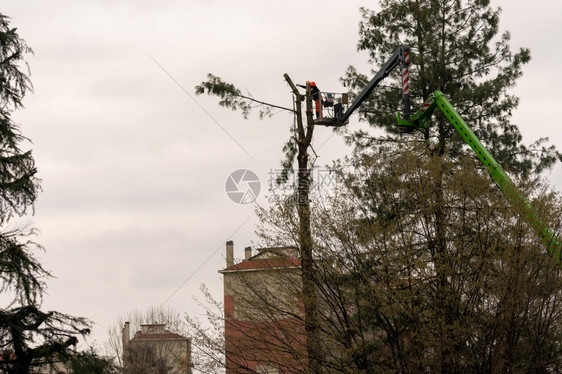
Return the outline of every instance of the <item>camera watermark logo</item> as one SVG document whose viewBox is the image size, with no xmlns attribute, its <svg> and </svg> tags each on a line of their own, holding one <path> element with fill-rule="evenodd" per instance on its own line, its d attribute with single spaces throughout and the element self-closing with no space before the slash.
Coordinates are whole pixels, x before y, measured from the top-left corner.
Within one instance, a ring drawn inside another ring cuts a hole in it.
<svg viewBox="0 0 562 374">
<path fill-rule="evenodd" d="M 240 169 L 231 173 L 227 178 L 225 188 L 227 194 L 232 201 L 238 204 L 250 204 L 255 202 L 261 190 L 261 184 L 257 175 L 249 169 Z"/>
<path fill-rule="evenodd" d="M 319 188 L 328 189 L 338 189 L 338 180 L 336 175 L 332 170 L 326 169 L 317 169 L 315 170 L 307 170 L 308 177 L 306 182 L 310 188 L 313 183 Z M 270 169 L 268 173 L 268 180 L 270 191 L 294 191 L 298 183 L 298 171 L 296 171 L 289 176 L 286 180 L 279 183 L 283 174 L 283 169 Z"/>
</svg>

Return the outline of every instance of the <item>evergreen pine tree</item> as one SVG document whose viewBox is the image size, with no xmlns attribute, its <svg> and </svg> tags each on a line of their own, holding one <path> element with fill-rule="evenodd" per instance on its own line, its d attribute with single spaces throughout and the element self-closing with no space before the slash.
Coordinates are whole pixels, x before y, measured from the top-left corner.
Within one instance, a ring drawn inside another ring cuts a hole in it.
<svg viewBox="0 0 562 374">
<path fill-rule="evenodd" d="M 524 145 L 521 134 L 517 126 L 511 122 L 512 113 L 517 108 L 519 99 L 509 92 L 522 74 L 522 66 L 530 60 L 530 51 L 524 47 L 514 53 L 509 46 L 510 32 L 499 33 L 500 9 L 492 7 L 489 0 L 389 0 L 380 2 L 380 12 L 363 8 L 360 26 L 358 50 L 367 51 L 376 71 L 400 44 L 411 45 L 410 85 L 414 112 L 434 90 L 441 90 L 473 130 L 501 164 L 513 173 L 523 176 L 552 167 L 562 156 L 553 146 L 549 146 L 546 138 L 539 139 L 529 146 Z M 384 129 L 391 134 L 397 134 L 395 113 L 399 110 L 400 94 L 399 72 L 395 71 L 392 79 L 386 81 L 384 87 L 379 87 L 360 108 L 361 115 L 371 126 Z M 435 151 L 442 155 L 447 150 L 454 155 L 464 142 L 451 125 L 438 118 L 435 124 L 423 134 L 423 139 L 433 141 Z M 342 81 L 357 91 L 365 85 L 369 78 L 350 67 Z M 369 147 L 382 138 L 369 136 L 367 131 L 358 131 L 348 138 L 349 142 L 361 148 Z"/>
<path fill-rule="evenodd" d="M 558 370 L 561 356 L 557 341 L 561 331 L 552 327 L 536 345 L 530 342 L 540 334 L 533 320 L 544 320 L 560 313 L 559 267 L 543 262 L 546 251 L 519 216 L 503 216 L 514 209 L 493 194 L 499 192 L 488 178 L 475 177 L 472 172 L 482 166 L 468 162 L 475 157 L 453 127 L 437 110 L 428 129 L 417 138 L 430 152 L 406 152 L 395 125 L 400 98 L 400 74 L 395 71 L 394 80 L 376 90 L 360 109 L 361 116 L 373 127 L 386 130 L 387 136 L 371 135 L 366 131 L 357 131 L 346 139 L 356 147 L 355 165 L 362 165 L 377 152 L 393 154 L 368 172 L 373 176 L 353 180 L 358 209 L 365 215 L 355 223 L 355 242 L 366 246 L 353 254 L 362 259 L 345 278 L 357 277 L 362 285 L 378 285 L 361 292 L 357 306 L 362 323 L 361 330 L 383 338 L 358 349 L 360 359 L 392 372 L 494 372 L 498 370 Z M 511 121 L 512 112 L 517 108 L 518 99 L 509 92 L 522 74 L 522 67 L 531 57 L 528 49 L 513 53 L 509 46 L 509 33 L 498 35 L 500 10 L 493 8 L 488 0 L 390 0 L 380 3 L 380 11 L 362 10 L 359 49 L 368 51 L 376 70 L 401 43 L 412 47 L 410 77 L 413 107 L 420 106 L 434 90 L 441 90 L 485 145 L 510 174 L 534 182 L 542 171 L 553 166 L 562 155 L 543 138 L 529 146 L 523 144 L 520 131 Z M 356 90 L 362 88 L 369 79 L 351 67 L 343 80 Z M 379 147 L 380 140 L 399 142 L 399 147 Z M 390 349 L 388 359 L 375 362 L 386 349 Z M 531 184 L 525 192 L 532 195 L 535 185 Z M 472 194 L 484 186 L 494 189 Z M 549 208 L 555 211 L 557 201 L 552 200 Z M 537 308 L 551 314 L 536 313 Z M 537 349 L 542 343 L 550 348 Z M 481 237 L 483 227 L 487 233 Z"/>
<path fill-rule="evenodd" d="M 89 331 L 89 323 L 82 318 L 75 317 L 52 311 L 43 312 L 40 308 L 46 285 L 45 280 L 51 275 L 38 261 L 34 253 L 43 248 L 31 239 L 34 233 L 33 229 L 26 228 L 8 229 L 9 225 L 17 218 L 32 212 L 40 187 L 32 151 L 22 151 L 22 145 L 28 140 L 21 134 L 20 127 L 10 118 L 13 111 L 22 108 L 22 101 L 26 93 L 32 89 L 28 67 L 23 57 L 32 51 L 18 34 L 16 28 L 10 26 L 9 17 L 0 14 L 0 289 L 4 294 L 12 297 L 12 301 L 0 308 L 0 371 L 8 373 L 28 373 L 32 365 L 68 358 L 68 348 L 77 342 L 76 335 L 86 335 Z"/>
</svg>

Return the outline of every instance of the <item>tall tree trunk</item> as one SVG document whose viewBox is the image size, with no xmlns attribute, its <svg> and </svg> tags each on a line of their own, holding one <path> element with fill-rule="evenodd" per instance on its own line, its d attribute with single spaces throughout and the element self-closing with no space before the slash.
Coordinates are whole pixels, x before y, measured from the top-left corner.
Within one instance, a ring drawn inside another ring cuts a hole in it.
<svg viewBox="0 0 562 374">
<path fill-rule="evenodd" d="M 309 199 L 310 185 L 310 171 L 308 165 L 308 148 L 311 143 L 314 126 L 314 121 L 312 107 L 312 101 L 309 82 L 306 88 L 306 110 L 307 126 L 305 130 L 302 119 L 302 97 L 286 73 L 285 78 L 295 93 L 296 99 L 296 112 L 298 132 L 298 154 L 297 158 L 298 164 L 297 207 L 299 219 L 299 229 L 298 236 L 302 270 L 303 299 L 305 319 L 305 328 L 307 340 L 306 346 L 309 363 L 309 373 L 318 374 L 322 372 L 322 348 L 320 340 L 320 332 L 318 316 L 318 303 L 316 291 L 316 279 L 313 252 L 313 245 L 310 221 L 310 203 Z"/>
<path fill-rule="evenodd" d="M 439 373 L 454 373 L 459 371 L 455 367 L 454 347 L 455 341 L 453 327 L 457 318 L 455 314 L 454 301 L 454 291 L 450 282 L 452 271 L 449 261 L 449 255 L 447 245 L 447 224 L 444 191 L 444 179 L 443 170 L 441 167 L 436 176 L 434 188 L 434 205 L 435 233 L 435 252 L 434 256 L 436 275 L 437 316 L 439 321 L 439 333 L 440 337 L 439 346 Z M 439 140 L 435 152 L 441 164 L 446 150 L 446 133 L 444 120 L 438 121 L 439 135 Z"/>
</svg>

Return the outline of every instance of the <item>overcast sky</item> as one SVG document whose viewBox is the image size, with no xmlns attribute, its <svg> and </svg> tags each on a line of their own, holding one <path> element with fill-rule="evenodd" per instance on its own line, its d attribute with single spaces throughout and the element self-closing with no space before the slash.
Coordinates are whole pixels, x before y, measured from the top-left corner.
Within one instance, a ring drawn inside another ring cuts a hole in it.
<svg viewBox="0 0 562 374">
<path fill-rule="evenodd" d="M 256 114 L 246 121 L 238 114 L 218 106 L 215 97 L 193 96 L 194 86 L 213 73 L 266 101 L 291 107 L 291 93 L 282 76 L 287 72 L 296 83 L 314 79 L 323 90 L 344 91 L 338 80 L 350 64 L 369 74 L 366 54 L 356 52 L 360 5 L 375 9 L 378 2 L 350 0 L 298 1 L 229 0 L 143 1 L 3 1 L 2 13 L 12 18 L 12 23 L 36 53 L 29 58 L 35 92 L 24 99 L 25 109 L 14 115 L 31 141 L 44 191 L 38 201 L 33 222 L 41 231 L 38 241 L 47 248 L 42 260 L 57 278 L 50 280 L 44 307 L 89 318 L 95 322 L 92 339 L 102 346 L 108 328 L 127 312 L 165 304 L 178 312 L 201 313 L 191 297 L 199 295 L 199 286 L 204 282 L 215 296 L 222 300 L 222 281 L 217 271 L 224 267 L 224 242 L 233 239 L 237 258 L 243 256 L 243 248 L 253 244 L 256 219 L 251 205 L 234 204 L 225 193 L 225 183 L 230 173 L 238 169 L 252 169 L 262 181 L 261 203 L 270 170 L 278 168 L 292 119 L 290 114 L 279 112 L 270 120 L 259 121 Z M 512 31 L 512 48 L 529 47 L 533 58 L 514 92 L 522 99 L 513 120 L 520 125 L 526 144 L 546 135 L 562 150 L 562 125 L 560 117 L 562 3 L 554 0 L 539 0 L 532 12 L 526 0 L 491 1 L 503 8 L 501 29 Z M 314 142 L 321 165 L 350 152 L 329 129 L 316 128 Z M 562 169 L 559 165 L 547 177 L 558 189 L 562 188 Z"/>
</svg>

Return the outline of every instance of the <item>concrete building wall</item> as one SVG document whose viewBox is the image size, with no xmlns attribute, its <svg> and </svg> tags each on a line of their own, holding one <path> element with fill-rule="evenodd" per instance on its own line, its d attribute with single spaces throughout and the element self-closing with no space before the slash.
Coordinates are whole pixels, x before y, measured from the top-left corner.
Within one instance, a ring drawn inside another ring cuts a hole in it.
<svg viewBox="0 0 562 374">
<path fill-rule="evenodd" d="M 136 332 L 134 337 L 130 339 L 130 325 L 126 321 L 123 331 L 123 355 L 124 373 L 136 373 L 148 367 L 160 369 L 166 369 L 168 374 L 191 374 L 192 370 L 191 355 L 191 344 L 190 339 L 171 332 L 165 329 L 166 324 L 147 324 L 141 325 L 141 330 Z"/>
</svg>

